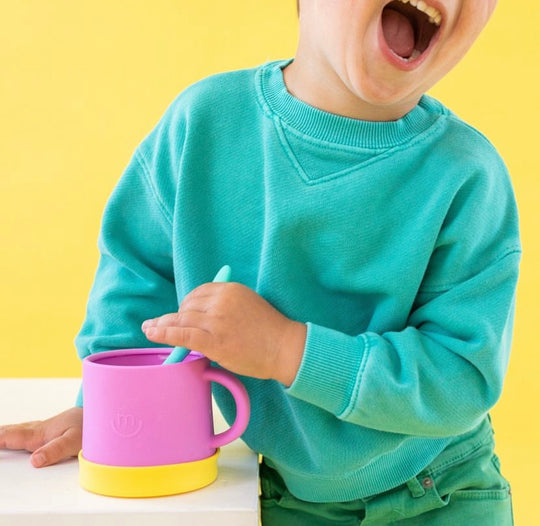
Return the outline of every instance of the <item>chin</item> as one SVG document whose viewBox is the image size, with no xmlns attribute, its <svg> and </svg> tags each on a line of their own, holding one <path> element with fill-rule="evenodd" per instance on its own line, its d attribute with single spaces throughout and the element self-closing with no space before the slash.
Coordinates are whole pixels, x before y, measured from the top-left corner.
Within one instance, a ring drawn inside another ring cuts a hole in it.
<svg viewBox="0 0 540 526">
<path fill-rule="evenodd" d="M 412 93 L 402 84 L 397 86 L 391 83 L 379 82 L 368 82 L 359 82 L 353 87 L 353 91 L 358 99 L 359 99 L 375 108 L 379 108 L 388 112 L 394 112 L 398 117 L 406 113 L 415 106 L 423 94 L 417 90 Z"/>
</svg>

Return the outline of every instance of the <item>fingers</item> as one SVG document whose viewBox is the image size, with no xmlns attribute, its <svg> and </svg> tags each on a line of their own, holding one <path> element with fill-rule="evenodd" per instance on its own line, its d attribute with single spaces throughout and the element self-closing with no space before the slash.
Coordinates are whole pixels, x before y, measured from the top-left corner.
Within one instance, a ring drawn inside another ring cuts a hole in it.
<svg viewBox="0 0 540 526">
<path fill-rule="evenodd" d="M 192 350 L 206 354 L 211 351 L 212 345 L 212 337 L 206 330 L 190 327 L 164 326 L 147 326 L 143 329 L 147 338 L 152 341 L 169 345 L 188 348 Z"/>
<path fill-rule="evenodd" d="M 190 301 L 199 299 L 204 300 L 217 295 L 226 290 L 230 290 L 230 289 L 239 285 L 238 283 L 230 282 L 209 282 L 200 285 L 189 292 L 183 299 L 183 303 L 189 303 Z"/>
<path fill-rule="evenodd" d="M 205 320 L 207 319 L 207 315 L 203 311 L 183 310 L 180 312 L 166 314 L 157 318 L 146 320 L 142 325 L 142 330 L 145 331 L 151 327 L 177 327 L 206 329 L 205 324 Z"/>
<path fill-rule="evenodd" d="M 25 449 L 32 453 L 31 462 L 35 467 L 39 467 L 53 464 L 67 457 L 77 455 L 82 445 L 82 430 L 83 410 L 79 407 L 74 407 L 43 421 L 28 422 L 21 424 L 9 425 L 0 427 L 0 448 L 15 449 Z"/>
<path fill-rule="evenodd" d="M 43 444 L 43 430 L 40 422 L 30 422 L 20 424 L 8 425 L 0 427 L 0 449 L 25 450 L 32 452 Z"/>
<path fill-rule="evenodd" d="M 197 287 L 187 294 L 182 301 L 179 311 L 181 312 L 185 310 L 205 312 L 210 312 L 221 309 L 230 304 L 230 301 L 236 297 L 240 297 L 247 292 L 254 293 L 249 288 L 241 284 L 233 282 L 212 282 L 205 283 Z"/>
<path fill-rule="evenodd" d="M 184 298 L 178 312 L 162 315 L 162 316 L 144 321 L 142 325 L 142 330 L 146 333 L 147 329 L 151 327 L 166 327 L 170 326 L 183 327 L 189 327 L 206 330 L 211 330 L 208 324 L 211 314 L 219 316 L 220 309 L 218 308 L 219 302 L 224 303 L 224 298 L 222 293 L 226 290 L 237 290 L 239 287 L 246 288 L 236 283 L 216 283 L 214 282 L 201 285 L 193 290 L 188 294 Z"/>
<path fill-rule="evenodd" d="M 81 430 L 76 428 L 69 428 L 60 436 L 50 441 L 33 453 L 30 460 L 34 467 L 45 467 L 56 463 L 67 458 L 72 457 L 77 455 L 80 449 L 81 439 Z"/>
</svg>

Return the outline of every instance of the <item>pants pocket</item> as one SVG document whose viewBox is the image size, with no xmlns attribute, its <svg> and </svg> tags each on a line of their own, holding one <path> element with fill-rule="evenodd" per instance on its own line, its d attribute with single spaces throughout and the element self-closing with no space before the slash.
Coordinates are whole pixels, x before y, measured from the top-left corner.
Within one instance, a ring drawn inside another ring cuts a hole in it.
<svg viewBox="0 0 540 526">
<path fill-rule="evenodd" d="M 459 500 L 500 501 L 508 500 L 511 494 L 510 485 L 501 473 L 499 459 L 493 452 L 493 446 L 488 444 L 469 456 L 440 470 L 428 474 L 433 480 L 438 492 L 443 500 L 448 503 Z"/>
<path fill-rule="evenodd" d="M 500 472 L 500 465 L 497 456 L 489 451 L 453 470 L 458 471 L 471 470 L 462 476 L 461 483 L 452 480 L 448 489 L 449 481 L 444 479 L 453 479 L 455 477 L 442 474 L 438 483 L 438 487 L 448 505 L 440 512 L 438 522 L 433 522 L 434 525 L 443 525 L 456 526 L 470 524 L 481 526 L 510 526 L 514 524 L 513 518 L 511 490 L 510 485 Z"/>
<path fill-rule="evenodd" d="M 510 486 L 500 471 L 498 459 L 493 453 L 493 443 L 488 443 L 465 456 L 455 458 L 439 467 L 428 467 L 416 477 L 404 485 L 366 501 L 366 519 L 362 526 L 377 526 L 382 525 L 411 526 L 428 524 L 432 526 L 495 526 L 509 526 L 513 524 Z"/>
</svg>

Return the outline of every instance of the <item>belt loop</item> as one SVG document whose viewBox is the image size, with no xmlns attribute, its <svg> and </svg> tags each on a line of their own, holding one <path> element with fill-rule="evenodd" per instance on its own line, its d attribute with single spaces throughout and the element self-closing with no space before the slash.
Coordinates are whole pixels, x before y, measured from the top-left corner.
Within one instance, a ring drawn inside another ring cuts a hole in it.
<svg viewBox="0 0 540 526">
<path fill-rule="evenodd" d="M 422 485 L 416 477 L 413 478 L 406 482 L 406 484 L 413 498 L 418 498 L 424 496 L 426 493 L 424 486 Z"/>
</svg>

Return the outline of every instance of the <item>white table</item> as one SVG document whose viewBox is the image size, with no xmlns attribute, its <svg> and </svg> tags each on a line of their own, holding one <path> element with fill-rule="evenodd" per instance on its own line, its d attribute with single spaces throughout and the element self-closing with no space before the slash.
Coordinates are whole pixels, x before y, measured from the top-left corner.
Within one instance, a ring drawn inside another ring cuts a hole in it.
<svg viewBox="0 0 540 526">
<path fill-rule="evenodd" d="M 189 493 L 167 497 L 144 499 L 123 499 L 96 495 L 83 490 L 78 483 L 78 461 L 72 459 L 50 467 L 37 469 L 31 466 L 28 452 L 0 450 L 0 526 L 115 526 L 122 524 L 132 526 L 208 526 L 254 526 L 258 525 L 258 467 L 257 456 L 238 440 L 222 448 L 218 461 L 218 479 L 208 487 Z M 80 383 L 79 379 L 0 379 L 0 425 L 47 418 L 73 405 Z M 223 417 L 215 411 L 216 432 L 226 428 Z"/>
</svg>

